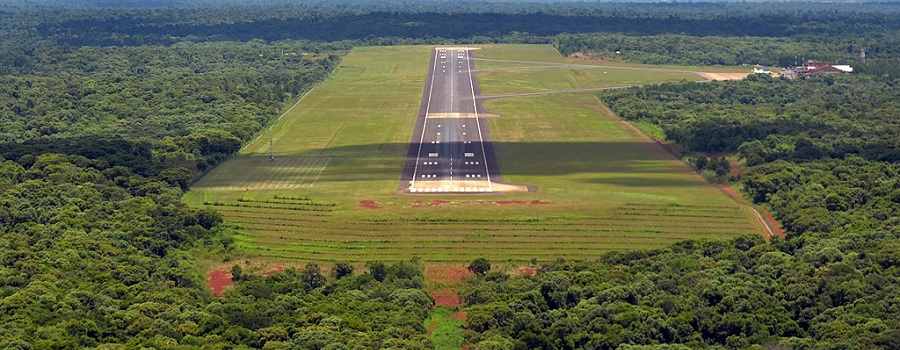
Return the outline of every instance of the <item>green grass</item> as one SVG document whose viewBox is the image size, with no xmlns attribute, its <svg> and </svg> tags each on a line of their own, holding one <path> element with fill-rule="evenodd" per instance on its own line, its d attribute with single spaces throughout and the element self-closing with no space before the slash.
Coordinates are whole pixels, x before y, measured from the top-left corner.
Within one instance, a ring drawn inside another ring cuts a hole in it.
<svg viewBox="0 0 900 350">
<path fill-rule="evenodd" d="M 644 133 L 655 138 L 659 140 L 666 140 L 666 135 L 664 130 L 660 126 L 644 121 L 638 121 L 630 123 L 633 125 Z"/>
<path fill-rule="evenodd" d="M 228 226 L 239 229 L 236 243 L 246 255 L 275 260 L 349 261 L 353 262 L 402 260 L 417 256 L 428 262 L 466 262 L 481 255 L 493 261 L 525 262 L 534 257 L 544 261 L 560 257 L 590 259 L 609 250 L 660 248 L 685 239 L 725 237 L 759 230 L 749 213 L 627 124 L 612 116 L 593 93 L 581 93 L 487 101 L 486 108 L 505 117 L 488 120 L 505 182 L 537 186 L 537 192 L 479 195 L 397 195 L 402 167 L 418 111 L 431 47 L 381 47 L 355 49 L 343 59 L 339 69 L 258 141 L 196 182 L 184 200 L 193 205 L 214 207 L 222 213 Z M 528 59 L 530 54 L 549 56 L 545 47 L 497 45 L 482 52 Z M 269 137 L 275 140 L 276 161 L 267 161 Z M 364 207 L 365 200 L 376 204 L 377 210 Z M 539 75 L 535 79 L 554 80 L 553 75 Z"/>
<path fill-rule="evenodd" d="M 531 67 L 517 69 L 486 71 L 477 74 L 482 93 L 487 95 L 602 87 L 659 83 L 685 80 L 694 81 L 702 79 L 697 73 L 684 72 L 647 71 L 599 67 L 562 67 L 532 63 L 476 61 L 476 69 Z M 572 63 L 586 65 L 608 65 L 637 68 L 661 68 L 705 72 L 707 67 L 681 67 L 675 66 L 663 67 L 604 61 L 580 61 L 563 58 L 552 46 L 542 45 L 494 45 L 474 52 L 477 58 L 554 63 Z"/>
<path fill-rule="evenodd" d="M 481 49 L 474 52 L 476 57 L 503 60 L 530 61 L 566 63 L 567 59 L 551 46 L 547 45 L 512 44 L 508 45 L 490 45 L 480 46 Z"/>
<path fill-rule="evenodd" d="M 463 322 L 451 316 L 454 311 L 449 308 L 443 307 L 439 307 L 434 310 L 429 317 L 423 322 L 426 329 L 434 327 L 431 331 L 431 338 L 436 350 L 447 350 L 451 349 L 456 350 L 461 349 L 465 339 L 464 334 Z"/>
<path fill-rule="evenodd" d="M 607 87 L 627 85 L 634 85 L 680 81 L 695 81 L 703 79 L 698 75 L 691 73 L 647 71 L 607 68 L 546 67 L 548 68 L 536 68 L 490 71 L 483 72 L 478 74 L 478 79 L 482 94 L 488 95 L 586 88 Z"/>
<path fill-rule="evenodd" d="M 490 61 L 476 60 L 475 64 L 476 70 L 481 69 L 511 68 L 524 67 L 546 67 L 548 68 L 555 67 L 558 65 L 550 64 L 543 64 L 521 63 L 514 62 L 496 61 Z M 478 57 L 478 51 L 474 54 Z"/>
</svg>

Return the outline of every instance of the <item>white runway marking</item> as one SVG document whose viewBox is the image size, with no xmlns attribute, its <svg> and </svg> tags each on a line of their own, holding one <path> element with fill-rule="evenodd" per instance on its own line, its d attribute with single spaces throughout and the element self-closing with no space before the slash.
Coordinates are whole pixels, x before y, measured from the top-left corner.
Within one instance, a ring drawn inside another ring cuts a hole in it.
<svg viewBox="0 0 900 350">
<path fill-rule="evenodd" d="M 423 123 L 423 130 L 422 134 L 420 138 L 419 146 L 417 152 L 417 161 L 415 164 L 411 187 L 415 187 L 416 176 L 418 169 L 418 160 L 421 155 L 422 146 L 424 142 L 425 132 L 427 129 L 427 123 L 428 119 L 426 117 Z M 429 95 L 426 104 L 426 108 L 425 115 L 427 116 L 430 109 L 430 105 L 433 93 L 434 78 L 432 73 L 432 77 L 430 84 L 429 91 Z M 434 64 L 432 68 L 432 72 L 434 72 L 436 71 L 437 58 L 434 59 Z"/>
<path fill-rule="evenodd" d="M 471 64 L 467 64 L 467 68 L 470 84 L 471 91 L 472 95 L 473 105 L 475 109 L 475 114 L 476 126 L 478 130 L 479 139 L 481 147 L 482 155 L 482 159 L 487 159 L 486 154 L 484 147 L 484 142 L 483 137 L 480 126 L 480 122 L 478 118 L 478 113 L 476 100 L 474 90 L 474 85 L 471 68 Z M 486 177 L 488 185 L 488 192 L 492 192 L 492 185 L 490 177 L 488 166 L 486 161 L 485 168 Z M 467 57 L 471 54 L 467 51 Z"/>
<path fill-rule="evenodd" d="M 426 101 L 425 112 L 426 120 L 423 124 L 414 172 L 409 188 L 409 192 L 471 192 L 492 192 L 492 185 L 487 174 L 487 181 L 483 180 L 479 162 L 475 161 L 477 151 L 464 152 L 464 149 L 452 148 L 448 165 L 440 164 L 435 158 L 441 158 L 437 152 L 428 152 L 429 148 L 425 146 L 426 152 L 422 152 L 426 132 L 432 132 L 431 149 L 437 149 L 436 145 L 444 141 L 460 142 L 464 144 L 471 144 L 472 140 L 465 140 L 469 132 L 455 131 L 457 127 L 467 128 L 467 124 L 458 124 L 454 121 L 449 134 L 432 130 L 428 131 L 427 120 L 432 111 L 431 102 L 434 98 L 435 78 L 441 78 L 438 101 L 447 105 L 436 106 L 434 118 L 455 118 L 457 114 L 467 114 L 465 104 L 469 94 L 464 92 L 465 98 L 456 96 L 457 80 L 463 78 L 446 71 L 446 66 L 456 62 L 458 67 L 458 72 L 462 74 L 462 67 L 465 62 L 471 92 L 473 109 L 472 114 L 476 120 L 482 156 L 485 159 L 484 136 L 481 131 L 474 89 L 474 80 L 469 53 L 465 47 L 454 52 L 457 58 L 449 59 L 443 50 L 436 50 Z M 454 152 L 464 153 L 464 157 L 473 160 L 455 164 L 453 158 L 460 156 Z M 444 75 L 436 76 L 436 66 L 440 62 Z M 432 160 L 421 161 L 422 153 L 427 153 Z M 430 166 L 424 170 L 425 174 L 418 173 L 418 166 Z M 456 165 L 466 165 L 461 169 L 469 169 L 462 172 Z M 460 178 L 469 178 L 465 180 L 455 179 L 458 174 Z M 442 124 L 437 124 L 437 128 L 442 128 Z M 448 140 L 441 140 L 446 135 Z M 488 171 L 486 164 L 483 170 Z M 416 184 L 416 180 L 423 181 Z"/>
</svg>

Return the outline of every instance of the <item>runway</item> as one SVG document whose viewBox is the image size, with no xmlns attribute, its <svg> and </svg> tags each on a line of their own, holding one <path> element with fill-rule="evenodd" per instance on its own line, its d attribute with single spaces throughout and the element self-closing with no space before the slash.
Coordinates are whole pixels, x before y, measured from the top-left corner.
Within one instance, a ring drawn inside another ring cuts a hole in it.
<svg viewBox="0 0 900 350">
<path fill-rule="evenodd" d="M 462 47 L 446 47 L 433 49 L 419 113 L 408 153 L 401 183 L 401 191 L 408 193 L 471 193 L 504 192 L 520 187 L 500 184 L 500 175 L 485 119 L 486 114 L 478 98 L 479 92 L 471 49 Z"/>
</svg>

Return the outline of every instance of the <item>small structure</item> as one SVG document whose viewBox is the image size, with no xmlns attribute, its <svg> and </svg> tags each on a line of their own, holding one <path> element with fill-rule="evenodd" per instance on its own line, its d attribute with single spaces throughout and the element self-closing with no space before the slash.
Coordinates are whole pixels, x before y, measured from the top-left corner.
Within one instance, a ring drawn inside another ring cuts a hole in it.
<svg viewBox="0 0 900 350">
<path fill-rule="evenodd" d="M 768 70 L 764 68 L 754 68 L 753 71 L 754 74 L 771 74 L 771 71 Z"/>
<path fill-rule="evenodd" d="M 853 68 L 848 65 L 831 65 L 825 62 L 817 61 L 811 61 L 804 66 L 785 69 L 779 74 L 784 77 L 791 78 L 795 77 L 798 75 L 804 75 L 808 77 L 814 74 L 818 74 L 822 73 L 827 74 L 844 74 L 853 72 Z"/>
</svg>

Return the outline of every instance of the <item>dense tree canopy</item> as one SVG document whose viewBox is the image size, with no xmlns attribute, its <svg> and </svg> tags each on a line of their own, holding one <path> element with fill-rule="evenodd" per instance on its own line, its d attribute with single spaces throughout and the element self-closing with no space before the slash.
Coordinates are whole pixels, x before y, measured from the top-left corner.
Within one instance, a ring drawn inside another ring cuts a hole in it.
<svg viewBox="0 0 900 350">
<path fill-rule="evenodd" d="M 467 299 L 469 327 L 477 333 L 470 337 L 475 349 L 615 349 L 622 343 L 636 345 L 673 344 L 672 349 L 720 348 L 744 349 L 752 345 L 781 346 L 798 349 L 848 349 L 897 348 L 900 344 L 900 269 L 897 264 L 899 232 L 872 231 L 862 234 L 809 234 L 799 238 L 767 244 L 758 236 L 738 238 L 730 241 L 688 241 L 657 251 L 604 254 L 597 262 L 567 262 L 563 260 L 544 266 L 536 276 L 517 276 L 506 279 L 481 279 L 460 293 Z"/>
<path fill-rule="evenodd" d="M 226 261 L 235 254 L 232 235 L 214 210 L 189 208 L 180 199 L 195 177 L 231 155 L 334 69 L 343 54 L 356 45 L 472 43 L 552 43 L 565 55 L 581 51 L 612 59 L 651 63 L 706 65 L 790 65 L 810 58 L 848 64 L 866 49 L 870 60 L 853 75 L 787 80 L 756 76 L 737 82 L 667 84 L 599 94 L 622 117 L 683 147 L 699 167 L 723 175 L 729 173 L 728 154 L 741 159 L 740 185 L 750 200 L 768 206 L 789 232 L 788 239 L 767 243 L 758 237 L 683 243 L 657 251 L 608 253 L 591 262 L 558 261 L 541 268 L 535 277 L 513 277 L 491 270 L 487 260 L 472 262 L 479 278 L 462 290 L 474 349 L 611 348 L 672 343 L 669 348 L 743 347 L 778 344 L 795 348 L 900 348 L 900 124 L 897 86 L 900 73 L 900 7 L 895 3 L 836 4 L 646 3 L 443 1 L 210 0 L 116 1 L 0 1 L 0 310 L 0 348 L 85 348 L 108 344 L 131 348 L 431 348 L 423 323 L 434 302 L 423 290 L 422 266 L 416 262 L 368 263 L 364 272 L 337 261 L 329 277 L 316 263 L 263 277 L 232 266 L 236 285 L 218 299 L 208 292 L 197 257 L 213 256 Z"/>
</svg>

